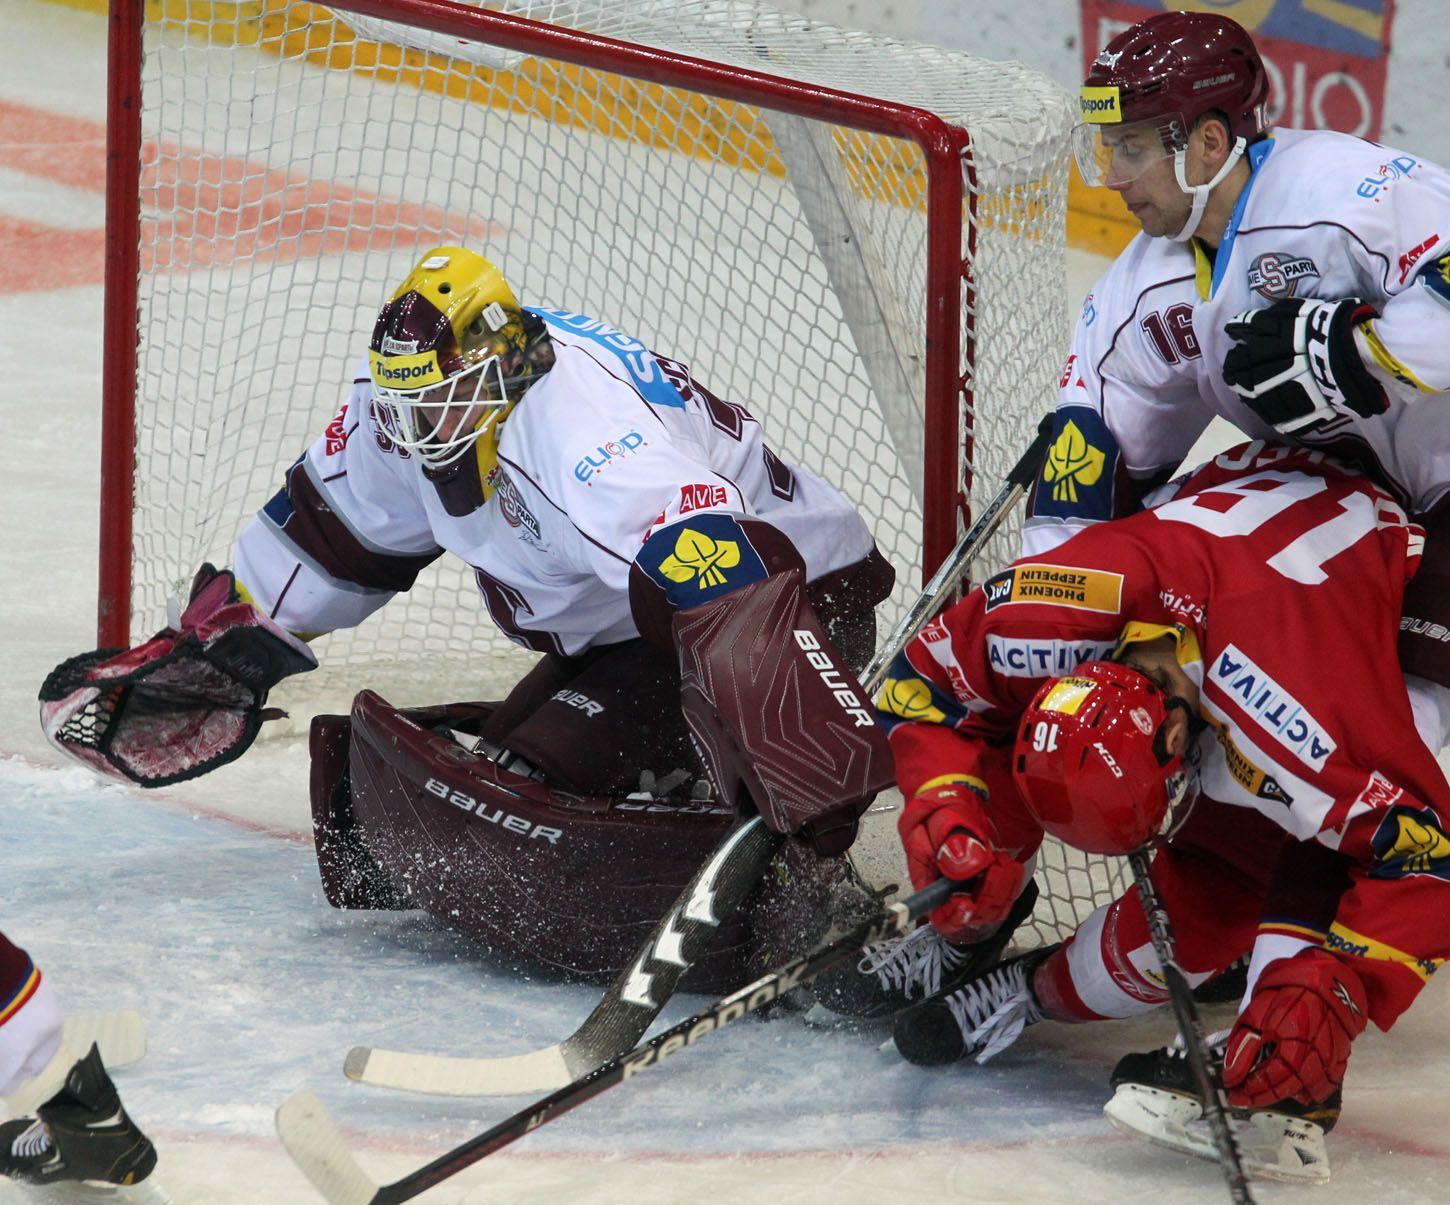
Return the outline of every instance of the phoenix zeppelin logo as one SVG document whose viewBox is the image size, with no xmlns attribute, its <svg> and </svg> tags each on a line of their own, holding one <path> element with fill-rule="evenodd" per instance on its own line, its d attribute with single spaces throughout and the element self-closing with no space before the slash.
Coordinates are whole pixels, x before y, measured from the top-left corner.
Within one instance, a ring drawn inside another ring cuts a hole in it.
<svg viewBox="0 0 1450 1205">
<path fill-rule="evenodd" d="M 1044 564 L 1018 564 L 984 583 L 987 611 L 1006 604 L 1039 603 L 1116 615 L 1120 610 L 1123 576 L 1117 573 Z"/>
</svg>

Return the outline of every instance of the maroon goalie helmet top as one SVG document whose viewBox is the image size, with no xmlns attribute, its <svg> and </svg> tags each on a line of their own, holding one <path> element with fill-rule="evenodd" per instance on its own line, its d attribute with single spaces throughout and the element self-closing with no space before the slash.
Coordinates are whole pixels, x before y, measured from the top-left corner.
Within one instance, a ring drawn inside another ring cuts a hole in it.
<svg viewBox="0 0 1450 1205">
<path fill-rule="evenodd" d="M 1080 93 L 1083 120 L 1091 124 L 1157 122 L 1167 150 L 1179 149 L 1197 119 L 1216 110 L 1225 114 L 1231 134 L 1252 143 L 1267 127 L 1265 108 L 1269 80 L 1256 46 L 1242 26 L 1222 15 L 1200 12 L 1165 12 L 1143 20 L 1113 38 L 1092 63 Z"/>
<path fill-rule="evenodd" d="M 1185 792 L 1187 777 L 1181 756 L 1168 756 L 1159 734 L 1170 710 L 1164 693 L 1140 673 L 1116 662 L 1096 661 L 1083 664 L 1075 673 L 1051 680 L 1038 691 L 1023 715 L 1013 756 L 1013 777 L 1028 811 L 1047 833 L 1071 846 L 1091 853 L 1123 854 L 1136 850 L 1160 833 Z"/>
</svg>

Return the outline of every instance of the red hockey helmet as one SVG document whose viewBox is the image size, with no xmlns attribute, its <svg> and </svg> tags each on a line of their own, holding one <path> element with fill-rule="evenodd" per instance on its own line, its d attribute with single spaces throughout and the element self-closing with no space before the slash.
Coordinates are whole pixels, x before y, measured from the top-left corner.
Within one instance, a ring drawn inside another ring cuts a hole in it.
<svg viewBox="0 0 1450 1205">
<path fill-rule="evenodd" d="M 1047 833 L 1074 847 L 1091 853 L 1124 854 L 1139 848 L 1163 830 L 1173 808 L 1184 796 L 1187 779 L 1181 756 L 1169 756 L 1159 734 L 1168 715 L 1168 701 L 1163 692 L 1139 672 L 1115 662 L 1095 661 L 1042 686 L 1024 713 L 1013 757 L 1013 777 L 1028 811 Z"/>
<path fill-rule="evenodd" d="M 1268 76 L 1251 37 L 1239 24 L 1222 15 L 1199 12 L 1165 12 L 1143 20 L 1113 38 L 1095 59 L 1080 90 L 1082 125 L 1076 155 L 1085 180 L 1093 185 L 1131 179 L 1131 164 L 1113 158 L 1112 151 L 1122 140 L 1101 138 L 1109 128 L 1153 130 L 1165 154 L 1183 150 L 1195 122 L 1214 110 L 1223 113 L 1233 138 L 1253 143 L 1267 127 Z"/>
</svg>

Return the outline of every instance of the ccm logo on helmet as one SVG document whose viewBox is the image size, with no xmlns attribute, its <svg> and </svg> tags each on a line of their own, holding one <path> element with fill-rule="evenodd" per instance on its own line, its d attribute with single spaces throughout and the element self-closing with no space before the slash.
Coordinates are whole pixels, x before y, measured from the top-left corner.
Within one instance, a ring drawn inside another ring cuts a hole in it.
<svg viewBox="0 0 1450 1205">
<path fill-rule="evenodd" d="M 871 727 L 876 723 L 874 715 L 862 706 L 860 698 L 848 684 L 846 678 L 822 649 L 815 634 L 807 630 L 794 630 L 793 634 L 799 648 L 806 653 L 807 660 L 820 674 L 823 681 L 847 715 L 853 719 L 855 727 Z"/>
</svg>

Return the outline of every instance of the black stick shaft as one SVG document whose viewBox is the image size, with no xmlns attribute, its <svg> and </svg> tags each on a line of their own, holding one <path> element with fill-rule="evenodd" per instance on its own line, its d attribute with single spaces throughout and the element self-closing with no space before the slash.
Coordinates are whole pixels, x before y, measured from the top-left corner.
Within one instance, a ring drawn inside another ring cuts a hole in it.
<svg viewBox="0 0 1450 1205">
<path fill-rule="evenodd" d="M 1236 1140 L 1229 1125 L 1226 1098 L 1217 1061 L 1208 1047 L 1199 1013 L 1186 977 L 1177 963 L 1171 924 L 1150 877 L 1146 852 L 1140 850 L 1129 855 L 1130 864 L 1157 958 L 1160 964 L 1185 1048 L 1185 1053 L 1204 1103 L 1204 1112 L 1232 1200 L 1237 1205 L 1253 1205 Z"/>
<path fill-rule="evenodd" d="M 955 886 L 949 880 L 941 880 L 885 908 L 882 913 L 816 950 L 791 961 L 666 1030 L 636 1049 L 610 1061 L 471 1139 L 431 1163 L 393 1183 L 381 1186 L 372 1199 L 373 1205 L 391 1205 L 408 1200 L 609 1089 L 664 1061 L 670 1056 L 812 979 L 859 949 L 904 931 L 910 924 L 945 901 Z"/>
<path fill-rule="evenodd" d="M 1040 421 L 1036 437 L 1007 476 L 1006 481 L 925 586 L 921 595 L 884 641 L 880 653 L 863 670 L 862 683 L 868 694 L 874 695 L 881 684 L 892 659 L 942 607 L 1007 514 L 1025 492 L 1030 488 L 1046 452 L 1052 434 L 1053 416 L 1050 412 Z"/>
</svg>

